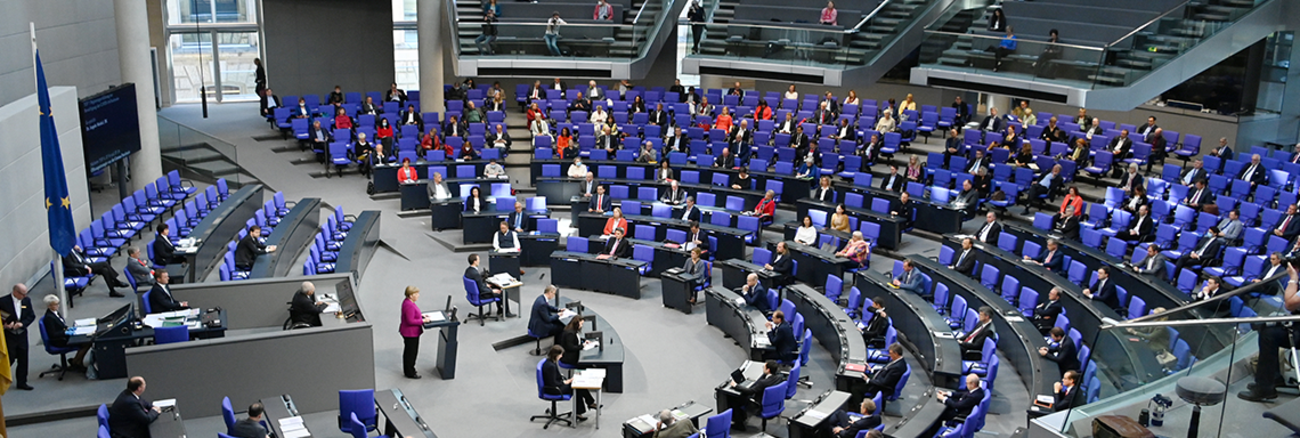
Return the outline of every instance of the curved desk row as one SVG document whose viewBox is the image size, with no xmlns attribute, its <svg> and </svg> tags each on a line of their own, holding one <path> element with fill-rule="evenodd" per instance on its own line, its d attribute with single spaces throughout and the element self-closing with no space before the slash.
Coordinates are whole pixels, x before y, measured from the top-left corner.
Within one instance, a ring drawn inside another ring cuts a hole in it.
<svg viewBox="0 0 1300 438">
<path fill-rule="evenodd" d="M 476 177 L 482 174 L 485 166 L 490 160 L 477 160 L 457 161 L 453 160 L 439 161 L 429 161 L 421 159 L 411 163 L 411 167 L 416 169 L 418 178 L 422 180 L 432 179 L 430 167 L 444 166 L 448 168 L 448 172 L 443 172 L 442 176 L 446 179 L 454 177 L 461 178 Z M 400 185 L 397 179 L 398 170 L 402 167 L 398 164 L 389 164 L 375 165 L 373 169 L 373 179 L 376 193 L 386 193 L 399 191 Z M 466 168 L 467 175 L 463 175 L 458 171 L 451 175 L 451 169 L 463 166 L 472 166 L 472 171 Z"/>
<path fill-rule="evenodd" d="M 773 350 L 767 337 L 766 318 L 762 312 L 746 303 L 743 297 L 730 290 L 714 286 L 705 290 L 706 320 L 708 324 L 719 328 L 722 332 L 740 345 L 746 352 L 747 357 L 754 361 L 762 361 L 765 353 Z"/>
<path fill-rule="evenodd" d="M 291 210 L 280 220 L 266 240 L 265 244 L 278 246 L 276 251 L 258 256 L 249 275 L 249 279 L 287 276 L 303 250 L 313 243 L 315 235 L 319 232 L 321 219 L 320 198 L 304 198 L 297 202 Z"/>
<path fill-rule="evenodd" d="M 863 208 L 851 207 L 846 205 L 846 214 L 852 218 L 856 218 L 859 223 L 868 222 L 880 225 L 879 235 L 875 243 L 879 247 L 892 250 L 897 249 L 902 237 L 905 219 Z M 828 216 L 836 210 L 837 204 L 817 201 L 810 198 L 796 200 L 797 217 L 793 228 L 787 224 L 785 233 L 787 240 L 792 239 L 795 231 L 804 217 L 808 215 L 809 210 L 818 210 L 827 212 Z M 860 225 L 852 231 L 860 229 Z M 829 224 L 829 217 L 826 223 Z"/>
<path fill-rule="evenodd" d="M 459 178 L 443 179 L 452 197 L 457 197 L 470 194 L 466 187 L 478 187 L 483 198 L 503 196 L 509 196 L 511 188 L 509 180 L 504 178 L 470 177 L 472 178 Z M 400 207 L 401 211 L 417 210 L 430 208 L 430 198 L 428 194 L 428 179 L 420 179 L 413 183 L 405 184 L 400 184 Z M 512 205 L 508 210 L 513 210 Z"/>
<path fill-rule="evenodd" d="M 715 263 L 715 267 L 722 269 L 722 285 L 724 289 L 733 290 L 742 287 L 746 282 L 748 274 L 753 273 L 758 275 L 760 283 L 766 287 L 772 286 L 777 275 L 774 271 L 765 270 L 762 265 L 757 265 L 749 261 L 741 259 L 727 259 Z"/>
<path fill-rule="evenodd" d="M 934 310 L 930 303 L 917 295 L 891 286 L 889 280 L 877 272 L 860 272 L 854 275 L 854 283 L 864 298 L 869 298 L 882 303 L 902 343 L 910 348 L 921 362 L 922 368 L 929 370 L 934 385 L 940 387 L 956 387 L 962 383 L 962 354 L 960 346 L 944 317 Z"/>
<path fill-rule="evenodd" d="M 254 217 L 255 213 L 263 207 L 263 186 L 259 184 L 246 185 L 232 194 L 224 201 L 210 211 L 191 231 L 187 238 L 194 238 L 196 242 L 194 249 L 182 253 L 187 258 L 188 268 L 185 272 L 184 283 L 193 283 L 207 278 L 219 263 L 223 263 L 223 257 L 227 249 L 227 243 L 235 239 L 239 231 L 244 229 L 247 220 Z"/>
<path fill-rule="evenodd" d="M 844 310 L 821 293 L 804 284 L 796 284 L 785 288 L 785 297 L 793 303 L 798 312 L 804 316 L 805 327 L 812 330 L 812 335 L 837 361 L 836 383 L 835 388 L 840 391 L 852 391 L 862 380 L 861 371 L 851 371 L 847 368 L 867 367 L 868 349 L 855 323 Z"/>
<path fill-rule="evenodd" d="M 832 252 L 815 247 L 797 243 L 792 240 L 785 241 L 792 259 L 797 262 L 797 269 L 794 275 L 798 280 L 810 284 L 823 284 L 830 275 L 841 279 L 847 271 L 861 267 L 858 263 L 846 257 L 839 256 Z M 771 243 L 769 248 L 775 253 L 776 243 Z"/>
<path fill-rule="evenodd" d="M 734 189 L 717 185 L 679 183 L 679 187 L 698 200 L 701 193 L 714 194 L 716 203 L 725 204 L 727 196 L 743 199 L 743 204 L 739 209 L 751 209 L 759 203 L 766 193 L 762 190 Z M 636 200 L 648 202 L 660 199 L 670 186 L 668 182 L 649 180 L 619 179 L 596 179 L 595 182 L 606 187 L 607 194 L 611 194 L 611 186 L 628 186 L 627 200 Z M 546 197 L 548 205 L 561 205 L 566 200 L 582 194 L 581 180 L 572 179 L 565 177 L 542 177 L 537 180 L 537 195 Z M 639 196 L 640 188 L 654 188 L 653 200 L 647 196 Z M 778 194 L 779 199 L 785 199 L 784 195 Z M 618 198 L 610 198 L 614 200 L 622 200 Z"/>
<path fill-rule="evenodd" d="M 807 197 L 814 183 L 806 179 L 798 178 L 792 174 L 781 174 L 773 172 L 749 170 L 749 175 L 754 181 L 753 185 L 755 190 L 764 191 L 768 180 L 778 181 L 782 183 L 781 197 L 786 205 L 797 199 Z M 628 168 L 641 168 L 645 179 L 636 181 L 653 182 L 653 175 L 660 166 L 634 162 L 608 160 L 602 161 L 584 160 L 584 165 L 595 175 L 598 181 L 616 179 L 637 180 L 628 176 Z M 670 165 L 675 179 L 682 180 L 682 171 L 694 171 L 699 173 L 699 180 L 704 185 L 712 181 L 715 174 L 724 174 L 728 178 L 739 173 L 739 169 L 717 168 L 687 164 L 688 165 Z M 543 174 L 543 165 L 560 165 L 561 175 L 567 175 L 568 166 L 572 164 L 572 160 L 535 160 L 531 161 L 530 184 L 541 190 L 539 182 L 546 178 Z M 604 175 L 602 177 L 602 166 L 607 166 Z"/>
<path fill-rule="evenodd" d="M 713 248 L 714 259 L 722 259 L 741 258 L 745 257 L 745 238 L 752 232 L 738 228 L 718 226 L 706 223 L 700 223 L 701 230 L 716 238 L 718 243 L 717 248 Z M 639 215 L 624 215 L 631 229 L 638 224 L 655 225 L 655 241 L 662 241 L 666 239 L 666 229 L 689 231 L 691 222 L 679 219 Z M 578 235 L 582 236 L 597 235 L 602 235 L 606 223 L 610 216 L 599 213 L 584 212 L 579 214 Z M 628 230 L 628 235 L 632 235 L 632 230 Z"/>
<path fill-rule="evenodd" d="M 582 305 L 577 305 L 581 308 L 576 310 L 579 316 L 574 317 L 589 318 L 588 324 L 584 325 L 583 332 L 583 337 L 597 333 L 600 338 L 600 347 L 583 350 L 579 355 L 578 368 L 604 368 L 607 372 L 602 390 L 613 393 L 622 393 L 624 384 L 623 379 L 623 367 L 625 359 L 625 353 L 622 341 L 614 327 L 606 320 L 593 310 Z M 574 300 L 557 296 L 555 303 L 556 307 L 565 307 L 576 301 Z"/>
<path fill-rule="evenodd" d="M 552 282 L 555 286 L 581 289 L 613 294 L 639 300 L 641 298 L 640 269 L 648 264 L 647 262 L 626 258 L 612 259 L 600 259 L 594 254 L 565 251 L 557 251 L 550 254 Z"/>
<path fill-rule="evenodd" d="M 1043 337 L 1031 321 L 1025 318 L 1015 306 L 985 288 L 977 281 L 950 269 L 929 258 L 908 256 L 918 269 L 930 276 L 936 284 L 946 284 L 951 294 L 962 296 L 971 308 L 986 306 L 994 309 L 993 322 L 995 331 L 999 336 L 999 349 L 1017 371 L 1031 396 L 1053 393 L 1053 384 L 1060 380 L 1061 374 L 1057 365 L 1039 355 L 1038 348 L 1048 346 Z M 1040 296 L 1040 302 L 1046 300 L 1046 296 Z M 918 297 L 909 293 L 902 293 L 908 296 Z"/>
<path fill-rule="evenodd" d="M 1190 301 L 1190 296 L 1162 279 L 1136 273 L 1130 268 L 1119 268 L 1123 260 L 1118 260 L 1098 248 L 1094 248 L 1069 239 L 1058 239 L 1061 243 L 1061 248 L 1065 255 L 1084 264 L 1089 271 L 1094 271 L 1102 266 L 1111 266 L 1111 277 L 1117 285 L 1128 291 L 1130 296 L 1141 297 L 1146 303 L 1148 310 L 1160 307 L 1171 309 L 1183 306 Z M 1222 339 L 1220 331 L 1209 330 L 1204 326 L 1184 326 L 1179 329 L 1187 339 L 1202 339 L 1203 342 L 1190 343 L 1197 357 L 1204 357 L 1220 350 L 1231 343 L 1231 339 Z M 1031 241 L 1043 246 L 1050 237 L 1045 231 L 1005 223 L 1002 230 L 1018 238 L 1017 249 L 1023 246 L 1023 242 Z M 1191 314 L 1200 317 L 1212 317 L 1206 307 L 1191 310 Z"/>
<path fill-rule="evenodd" d="M 914 226 L 919 229 L 933 232 L 937 234 L 951 234 L 959 232 L 965 219 L 963 211 L 946 203 L 940 203 L 918 196 L 913 193 L 910 198 L 916 209 Z M 900 199 L 901 193 L 883 190 L 875 187 L 866 187 L 854 184 L 841 182 L 835 184 L 836 191 L 840 194 L 840 201 L 843 201 L 844 193 L 852 192 L 864 195 L 864 201 L 863 206 L 870 206 L 874 199 L 888 199 L 891 203 Z"/>
<path fill-rule="evenodd" d="M 334 272 L 342 273 L 349 272 L 359 281 L 380 243 L 380 211 L 363 211 L 357 217 L 339 249 Z"/>
<path fill-rule="evenodd" d="M 494 233 L 498 232 L 500 223 L 506 220 L 513 211 L 513 206 L 507 207 L 502 206 L 503 210 L 498 210 L 483 206 L 479 212 L 459 211 L 459 222 L 462 229 L 462 240 L 464 244 L 485 243 L 490 243 Z M 524 210 L 527 217 L 527 230 L 538 230 L 537 220 L 549 218 L 549 210 Z M 445 210 L 437 209 L 434 212 L 442 212 Z M 436 222 L 441 220 L 435 218 Z"/>
</svg>

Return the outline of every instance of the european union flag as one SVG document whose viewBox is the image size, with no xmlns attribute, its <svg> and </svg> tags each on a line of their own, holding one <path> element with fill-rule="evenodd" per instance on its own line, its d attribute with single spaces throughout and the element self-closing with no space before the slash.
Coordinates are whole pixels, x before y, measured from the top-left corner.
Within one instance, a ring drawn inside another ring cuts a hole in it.
<svg viewBox="0 0 1300 438">
<path fill-rule="evenodd" d="M 35 56 L 36 79 L 41 138 L 41 144 L 45 191 L 45 204 L 47 211 L 51 247 L 60 255 L 68 255 L 75 243 L 75 227 L 71 211 L 71 204 L 57 132 L 52 115 L 50 97 L 38 50 Z"/>
</svg>

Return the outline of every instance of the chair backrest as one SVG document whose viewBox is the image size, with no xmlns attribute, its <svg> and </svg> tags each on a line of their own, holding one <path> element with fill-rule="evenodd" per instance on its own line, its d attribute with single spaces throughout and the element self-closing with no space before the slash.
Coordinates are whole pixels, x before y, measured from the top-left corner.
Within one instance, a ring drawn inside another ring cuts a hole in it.
<svg viewBox="0 0 1300 438">
<path fill-rule="evenodd" d="M 732 419 L 732 409 L 728 409 L 719 414 L 709 417 L 706 422 L 706 433 L 705 438 L 730 438 L 729 432 L 731 427 Z"/>
<path fill-rule="evenodd" d="M 588 252 L 589 243 L 587 238 L 583 237 L 572 236 L 567 238 L 566 243 L 567 250 L 571 252 L 584 253 Z"/>
<path fill-rule="evenodd" d="M 796 362 L 793 366 L 788 374 L 786 382 L 786 390 L 784 396 L 785 399 L 790 399 L 797 393 L 797 383 L 800 378 L 801 366 L 800 362 Z"/>
<path fill-rule="evenodd" d="M 156 344 L 164 344 L 181 342 L 185 342 L 189 340 L 189 327 L 185 325 L 168 327 L 159 327 L 154 329 L 154 338 Z"/>
<path fill-rule="evenodd" d="M 910 377 L 912 370 L 910 364 L 906 364 L 906 369 L 903 375 L 899 380 L 893 392 L 886 400 L 890 401 L 894 401 L 898 399 L 901 395 L 902 391 Z"/>
<path fill-rule="evenodd" d="M 232 428 L 237 420 L 229 397 L 224 397 L 221 403 L 222 417 L 228 432 L 233 432 Z"/>
<path fill-rule="evenodd" d="M 349 412 L 349 431 L 353 438 L 367 438 L 368 434 L 366 429 L 366 425 L 359 419 L 356 412 Z"/>
<path fill-rule="evenodd" d="M 766 418 L 772 418 L 781 414 L 785 408 L 785 395 L 787 391 L 788 382 L 782 382 L 765 389 L 763 393 L 762 406 L 760 416 Z"/>
<path fill-rule="evenodd" d="M 374 389 L 363 389 L 361 390 L 339 390 L 339 405 L 340 415 L 350 415 L 364 425 L 369 425 L 373 423 L 377 415 L 374 399 Z M 367 426 L 362 426 L 362 433 Z"/>
<path fill-rule="evenodd" d="M 97 410 L 97 418 L 99 426 L 104 430 L 108 427 L 109 413 L 108 406 L 105 404 L 101 404 Z"/>
</svg>

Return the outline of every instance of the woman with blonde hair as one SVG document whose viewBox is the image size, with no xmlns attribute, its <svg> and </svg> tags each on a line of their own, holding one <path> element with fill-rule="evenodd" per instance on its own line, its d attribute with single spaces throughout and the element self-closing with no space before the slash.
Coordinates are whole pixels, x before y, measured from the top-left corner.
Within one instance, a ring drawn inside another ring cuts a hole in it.
<svg viewBox="0 0 1300 438">
<path fill-rule="evenodd" d="M 412 285 L 405 288 L 405 298 L 402 303 L 399 331 L 404 340 L 403 359 L 403 368 L 405 377 L 413 379 L 420 379 L 421 377 L 416 370 L 415 361 L 418 355 L 419 345 L 419 338 L 423 331 L 423 324 L 429 322 L 429 318 L 423 315 L 415 302 L 418 300 L 420 291 L 417 287 Z"/>
</svg>

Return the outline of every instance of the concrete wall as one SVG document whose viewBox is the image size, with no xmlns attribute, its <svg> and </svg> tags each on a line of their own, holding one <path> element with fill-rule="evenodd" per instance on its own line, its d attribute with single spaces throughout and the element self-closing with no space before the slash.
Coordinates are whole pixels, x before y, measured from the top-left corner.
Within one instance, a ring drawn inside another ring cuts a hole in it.
<svg viewBox="0 0 1300 438">
<path fill-rule="evenodd" d="M 5 56 L 0 57 L 0 106 L 34 93 L 34 76 L 32 65 L 29 23 L 35 23 L 48 83 L 52 86 L 74 86 L 81 96 L 95 94 L 121 82 L 118 54 L 113 2 L 107 1 L 69 2 L 33 0 L 6 0 L 0 18 L 0 50 Z M 76 120 L 72 117 L 63 120 Z"/>
<path fill-rule="evenodd" d="M 279 95 L 324 94 L 332 91 L 333 85 L 340 85 L 345 92 L 385 91 L 395 76 L 392 23 L 392 0 L 263 0 L 263 8 L 265 43 L 265 63 L 269 86 Z"/>
<path fill-rule="evenodd" d="M 44 202 L 44 190 L 37 102 L 34 93 L 0 108 L 0 155 L 7 158 L 0 163 L 0 231 L 0 272 L 0 284 L 10 285 L 19 282 L 34 283 L 34 279 L 45 274 L 53 254 L 49 245 L 48 223 Z M 77 89 L 73 87 L 53 87 L 50 91 L 52 107 L 58 131 L 77 231 L 89 226 L 91 215 L 77 103 Z"/>
</svg>

